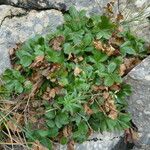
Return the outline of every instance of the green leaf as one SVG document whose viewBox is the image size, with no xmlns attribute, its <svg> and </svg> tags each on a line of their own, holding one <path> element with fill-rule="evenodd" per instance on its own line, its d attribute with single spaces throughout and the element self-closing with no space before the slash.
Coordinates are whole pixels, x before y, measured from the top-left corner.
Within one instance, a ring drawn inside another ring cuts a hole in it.
<svg viewBox="0 0 150 150">
<path fill-rule="evenodd" d="M 69 44 L 71 43 L 66 43 L 62 46 L 64 47 L 64 52 L 65 54 L 69 54 L 73 52 L 73 49 L 71 45 Z"/>
<path fill-rule="evenodd" d="M 9 83 L 5 84 L 5 86 L 7 90 L 12 92 L 14 89 L 15 85 L 13 81 L 11 82 L 7 82 Z"/>
<path fill-rule="evenodd" d="M 49 129 L 50 133 L 49 134 L 50 137 L 56 137 L 59 133 L 59 131 L 57 127 L 56 126 L 54 127 Z"/>
<path fill-rule="evenodd" d="M 98 34 L 97 32 L 96 38 L 99 39 L 103 38 L 108 40 L 111 36 L 111 32 L 108 30 L 101 30 Z"/>
<path fill-rule="evenodd" d="M 55 63 L 63 63 L 64 61 L 64 57 L 62 53 L 61 52 L 50 49 L 47 49 L 47 52 L 46 57 L 47 61 Z"/>
<path fill-rule="evenodd" d="M 14 80 L 15 87 L 15 91 L 18 93 L 22 93 L 23 91 L 23 87 L 21 83 L 16 80 Z"/>
<path fill-rule="evenodd" d="M 117 66 L 117 64 L 113 62 L 111 62 L 108 66 L 108 73 L 110 73 L 114 72 Z"/>
<path fill-rule="evenodd" d="M 81 122 L 78 126 L 78 130 L 82 135 L 84 133 L 85 135 L 88 131 L 88 127 L 86 123 L 87 122 Z"/>
<path fill-rule="evenodd" d="M 32 62 L 32 61 L 31 57 L 27 56 L 23 56 L 20 61 L 20 64 L 25 67 L 28 67 Z"/>
<path fill-rule="evenodd" d="M 55 124 L 53 120 L 49 120 L 45 123 L 49 126 L 48 127 L 52 128 L 56 125 Z"/>
<path fill-rule="evenodd" d="M 130 114 L 120 114 L 119 119 L 119 120 L 123 122 L 127 122 L 127 124 L 130 120 L 131 122 L 131 118 L 132 119 Z"/>
<path fill-rule="evenodd" d="M 108 58 L 108 56 L 104 53 L 101 52 L 97 50 L 96 50 L 92 53 L 94 53 L 93 59 L 94 58 L 96 62 L 105 62 Z"/>
<path fill-rule="evenodd" d="M 101 21 L 99 25 L 100 29 L 110 29 L 110 30 L 114 29 L 115 25 L 109 20 L 111 19 L 106 16 L 101 16 Z"/>
<path fill-rule="evenodd" d="M 108 130 L 106 120 L 103 120 L 100 125 L 101 131 L 107 131 Z"/>
<path fill-rule="evenodd" d="M 122 79 L 120 75 L 117 74 L 113 74 L 111 75 L 114 81 L 114 82 L 118 83 L 122 83 Z"/>
<path fill-rule="evenodd" d="M 79 14 L 75 7 L 73 6 L 72 5 L 69 9 L 69 13 L 72 18 L 73 16 L 73 19 L 77 18 L 79 15 Z"/>
<path fill-rule="evenodd" d="M 18 79 L 22 84 L 25 80 L 24 76 L 22 76 L 20 72 L 17 70 L 12 70 L 12 76 L 13 74 L 14 78 Z"/>
<path fill-rule="evenodd" d="M 116 124 L 117 120 L 113 120 L 109 118 L 106 118 L 106 122 L 108 130 L 113 131 L 114 131 Z"/>
<path fill-rule="evenodd" d="M 26 92 L 31 91 L 31 90 L 33 86 L 31 82 L 32 81 L 26 80 L 24 83 L 24 87 Z"/>
<path fill-rule="evenodd" d="M 104 85 L 107 86 L 112 86 L 114 84 L 114 80 L 110 77 L 112 76 L 109 76 L 105 77 L 104 81 Z"/>
<path fill-rule="evenodd" d="M 66 137 L 62 137 L 60 141 L 61 144 L 63 145 L 67 144 L 68 140 Z"/>
<path fill-rule="evenodd" d="M 106 69 L 104 64 L 102 63 L 98 63 L 95 65 L 98 70 L 98 72 L 102 73 L 102 72 L 106 71 L 104 70 Z"/>
<path fill-rule="evenodd" d="M 39 140 L 42 145 L 46 147 L 50 150 L 52 150 L 52 141 L 51 143 L 50 139 L 46 138 L 43 138 Z"/>
<path fill-rule="evenodd" d="M 136 51 L 131 47 L 127 46 L 129 47 L 125 46 L 127 47 L 121 47 L 121 52 L 123 55 L 127 54 L 136 55 Z"/>
<path fill-rule="evenodd" d="M 92 40 L 92 35 L 90 34 L 85 34 L 84 38 L 83 39 L 83 43 L 85 46 L 89 46 L 91 44 Z"/>
<path fill-rule="evenodd" d="M 39 136 L 44 138 L 48 136 L 49 136 L 50 132 L 51 131 L 45 130 L 37 130 L 36 132 Z"/>
<path fill-rule="evenodd" d="M 53 111 L 48 111 L 49 112 L 46 112 L 45 116 L 47 117 L 45 118 L 51 119 L 55 118 L 55 112 Z"/>
<path fill-rule="evenodd" d="M 55 123 L 58 128 L 61 128 L 63 124 L 64 125 L 67 125 L 65 124 L 69 123 L 69 117 L 67 113 L 61 113 L 63 112 L 59 113 L 58 113 L 55 118 Z"/>
</svg>

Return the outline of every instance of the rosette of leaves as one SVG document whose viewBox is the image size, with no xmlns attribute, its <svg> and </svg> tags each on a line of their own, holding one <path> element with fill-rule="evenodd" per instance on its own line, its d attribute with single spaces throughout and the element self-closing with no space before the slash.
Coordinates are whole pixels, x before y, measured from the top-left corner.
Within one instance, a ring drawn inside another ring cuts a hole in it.
<svg viewBox="0 0 150 150">
<path fill-rule="evenodd" d="M 131 91 L 130 86 L 125 84 L 122 79 L 128 68 L 124 62 L 125 58 L 139 58 L 145 55 L 145 49 L 142 41 L 133 36 L 130 32 L 119 32 L 119 26 L 113 22 L 106 16 L 99 16 L 99 15 L 87 17 L 84 10 L 79 12 L 73 7 L 71 7 L 68 14 L 63 15 L 65 20 L 64 24 L 57 28 L 55 32 L 50 34 L 45 37 L 37 36 L 25 42 L 19 49 L 15 51 L 15 63 L 12 69 L 7 69 L 2 76 L 3 83 L 0 87 L 8 92 L 7 97 L 17 99 L 22 93 L 23 95 L 21 101 L 23 101 L 22 107 L 19 108 L 18 113 L 22 113 L 26 112 L 29 116 L 22 124 L 27 140 L 34 143 L 38 141 L 43 145 L 49 149 L 52 149 L 53 142 L 59 142 L 62 144 L 70 144 L 74 143 L 73 141 L 80 143 L 84 142 L 93 131 L 107 131 L 122 130 L 130 128 L 131 115 L 126 112 L 127 103 L 125 98 L 130 95 Z M 27 105 L 23 104 L 28 101 Z"/>
</svg>

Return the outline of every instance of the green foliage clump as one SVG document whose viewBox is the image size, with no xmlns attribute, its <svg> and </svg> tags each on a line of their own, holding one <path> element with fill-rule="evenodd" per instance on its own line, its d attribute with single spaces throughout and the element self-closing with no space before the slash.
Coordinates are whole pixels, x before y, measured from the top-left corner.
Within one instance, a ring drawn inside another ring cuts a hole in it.
<svg viewBox="0 0 150 150">
<path fill-rule="evenodd" d="M 144 55 L 145 51 L 142 41 L 136 38 L 129 32 L 118 32 L 118 25 L 114 23 L 106 16 L 97 16 L 87 17 L 84 10 L 79 12 L 72 7 L 64 17 L 65 21 L 63 25 L 57 28 L 55 32 L 45 37 L 38 36 L 27 41 L 23 44 L 19 50 L 16 50 L 16 55 L 15 64 L 13 69 L 7 69 L 2 76 L 4 84 L 0 87 L 6 91 L 8 97 L 17 97 L 21 94 L 24 93 L 23 101 L 29 100 L 28 108 L 29 107 L 28 113 L 30 117 L 27 120 L 23 125 L 26 129 L 26 138 L 32 142 L 39 140 L 43 145 L 50 149 L 52 148 L 52 143 L 57 141 L 62 144 L 66 144 L 71 140 L 81 143 L 85 141 L 92 131 L 107 131 L 122 130 L 130 128 L 130 122 L 131 118 L 130 114 L 125 111 L 127 106 L 126 97 L 131 94 L 131 89 L 129 85 L 123 83 L 121 71 L 125 72 L 125 70 L 121 70 L 121 65 L 124 64 L 124 58 L 136 57 L 140 57 Z M 19 113 L 24 110 L 20 108 Z"/>
</svg>

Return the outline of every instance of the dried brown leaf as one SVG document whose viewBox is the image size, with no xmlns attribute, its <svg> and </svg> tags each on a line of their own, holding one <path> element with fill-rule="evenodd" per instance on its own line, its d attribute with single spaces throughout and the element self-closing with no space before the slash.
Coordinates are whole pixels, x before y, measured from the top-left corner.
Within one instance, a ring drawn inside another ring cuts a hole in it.
<svg viewBox="0 0 150 150">
<path fill-rule="evenodd" d="M 105 91 L 103 93 L 103 97 L 104 99 L 108 99 L 110 95 L 109 92 Z"/>
<path fill-rule="evenodd" d="M 125 74 L 127 74 L 130 70 L 131 72 L 131 68 L 132 69 L 142 61 L 140 59 L 136 57 L 131 57 L 133 58 L 124 58 L 124 64 L 126 67 L 126 69 Z"/>
<path fill-rule="evenodd" d="M 114 120 L 118 117 L 118 113 L 117 110 L 111 110 L 108 115 L 108 117 Z"/>
<path fill-rule="evenodd" d="M 107 3 L 106 11 L 109 13 L 113 14 L 113 5 L 111 3 Z"/>
<path fill-rule="evenodd" d="M 63 136 L 65 137 L 69 137 L 72 133 L 72 128 L 69 124 L 68 126 L 65 126 L 63 130 Z"/>
<path fill-rule="evenodd" d="M 40 55 L 42 56 L 36 56 L 36 57 L 34 61 L 30 66 L 31 68 L 35 67 L 39 67 L 44 64 L 40 63 L 44 61 L 44 56 Z"/>
<path fill-rule="evenodd" d="M 39 76 L 39 78 L 35 84 L 33 86 L 32 90 L 29 95 L 29 98 L 33 98 L 34 97 L 36 93 L 39 89 L 43 83 L 44 81 L 43 82 L 43 77 Z"/>
<path fill-rule="evenodd" d="M 124 19 L 124 17 L 121 13 L 120 11 L 117 15 L 116 21 L 119 22 Z"/>
<path fill-rule="evenodd" d="M 83 107 L 86 114 L 91 115 L 94 113 L 92 109 L 86 104 L 84 104 Z"/>
<path fill-rule="evenodd" d="M 101 41 L 99 41 L 95 40 L 94 42 L 93 40 L 94 47 L 98 50 L 100 50 L 104 52 L 105 50 Z"/>
<path fill-rule="evenodd" d="M 60 36 L 56 37 L 50 41 L 50 47 L 51 45 L 53 49 L 58 51 L 62 50 L 61 44 L 65 41 L 65 37 L 63 36 Z"/>
<path fill-rule="evenodd" d="M 13 132 L 22 132 L 21 127 L 23 124 L 23 118 L 24 118 L 22 114 L 16 113 L 15 113 L 11 120 L 10 119 L 7 123 L 8 128 Z"/>
<path fill-rule="evenodd" d="M 102 106 L 102 110 L 106 113 L 104 114 L 107 114 L 108 117 L 112 119 L 116 119 L 118 116 L 118 111 L 115 104 L 114 99 L 113 100 L 112 96 L 108 95 L 110 96 L 107 98 Z"/>
<path fill-rule="evenodd" d="M 115 48 L 110 45 L 111 46 L 107 46 L 106 49 L 106 54 L 109 56 L 113 55 L 115 51 Z"/>
<path fill-rule="evenodd" d="M 127 69 L 125 64 L 121 64 L 119 70 L 119 75 L 122 76 L 125 74 L 126 69 Z"/>
<path fill-rule="evenodd" d="M 92 88 L 92 90 L 96 92 L 106 90 L 107 92 L 108 88 L 109 87 L 103 86 L 99 86 L 93 85 Z"/>
<path fill-rule="evenodd" d="M 94 46 L 96 49 L 101 51 L 105 53 L 109 56 L 113 55 L 115 51 L 115 49 L 112 45 L 108 44 L 108 45 L 102 43 L 101 41 L 96 40 L 94 41 L 93 42 Z"/>
<path fill-rule="evenodd" d="M 79 58 L 78 56 L 78 60 L 80 63 L 83 59 L 83 57 L 81 55 Z"/>
<path fill-rule="evenodd" d="M 82 68 L 81 70 L 80 68 L 76 66 L 74 70 L 74 75 L 77 76 L 82 72 Z"/>
<path fill-rule="evenodd" d="M 68 143 L 67 148 L 67 150 L 74 150 L 74 146 L 75 144 L 74 140 L 70 140 Z"/>
<path fill-rule="evenodd" d="M 119 91 L 121 89 L 120 85 L 116 84 L 115 84 L 110 87 L 108 88 L 111 90 L 115 91 Z"/>
<path fill-rule="evenodd" d="M 39 141 L 35 141 L 32 146 L 32 150 L 49 150 L 47 148 L 42 145 L 41 145 Z"/>
<path fill-rule="evenodd" d="M 127 142 L 131 143 L 135 143 L 139 140 L 139 136 L 137 131 L 136 131 L 131 128 L 127 129 L 125 131 L 125 140 L 126 144 Z"/>
</svg>

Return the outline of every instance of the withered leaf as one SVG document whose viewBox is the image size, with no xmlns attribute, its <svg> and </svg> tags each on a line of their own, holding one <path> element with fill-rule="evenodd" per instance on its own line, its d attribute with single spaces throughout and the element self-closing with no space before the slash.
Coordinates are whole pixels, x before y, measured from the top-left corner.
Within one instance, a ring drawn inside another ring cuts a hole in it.
<svg viewBox="0 0 150 150">
<path fill-rule="evenodd" d="M 124 64 L 126 67 L 126 69 L 125 74 L 126 74 L 137 65 L 142 61 L 138 58 L 136 57 L 132 57 L 130 58 L 124 58 Z"/>
<path fill-rule="evenodd" d="M 104 52 L 105 50 L 101 41 L 94 40 L 96 41 L 93 41 L 94 46 L 96 49 L 101 50 Z"/>
<path fill-rule="evenodd" d="M 127 142 L 131 143 L 135 143 L 139 140 L 139 136 L 137 131 L 135 131 L 131 128 L 127 129 L 125 131 L 125 140 L 126 144 Z"/>
<path fill-rule="evenodd" d="M 119 70 L 119 75 L 123 76 L 125 73 L 126 69 L 127 69 L 125 64 L 121 64 Z"/>
<path fill-rule="evenodd" d="M 79 57 L 78 58 L 79 62 L 83 60 L 83 57 L 81 56 Z"/>
<path fill-rule="evenodd" d="M 61 44 L 65 41 L 65 37 L 63 36 L 59 36 L 54 38 L 50 41 L 50 47 L 51 45 L 53 49 L 58 51 L 62 50 Z"/>
<path fill-rule="evenodd" d="M 75 144 L 74 140 L 70 140 L 68 143 L 67 148 L 67 150 L 74 150 L 74 146 Z"/>
<path fill-rule="evenodd" d="M 109 95 L 108 97 L 106 94 L 107 98 L 102 106 L 103 110 L 107 115 L 108 117 L 114 120 L 115 119 L 118 117 L 118 109 L 117 111 L 116 106 L 113 98 L 111 98 L 113 97 Z"/>
<path fill-rule="evenodd" d="M 82 72 L 82 68 L 81 70 L 80 68 L 76 66 L 74 70 L 74 75 L 77 76 Z"/>
<path fill-rule="evenodd" d="M 32 90 L 29 95 L 30 98 L 34 97 L 39 88 L 42 84 L 44 81 L 43 82 L 43 77 L 39 76 L 39 79 L 37 81 L 33 86 Z"/>
<path fill-rule="evenodd" d="M 101 43 L 103 42 L 99 41 L 95 40 L 96 41 L 93 41 L 94 46 L 96 49 L 101 51 L 105 53 L 109 56 L 113 55 L 115 51 L 115 49 L 112 45 L 108 44 L 110 45 L 106 44 L 108 45 Z"/>
<path fill-rule="evenodd" d="M 91 115 L 94 113 L 92 109 L 86 104 L 84 104 L 83 107 L 86 114 Z"/>
<path fill-rule="evenodd" d="M 32 146 L 32 150 L 49 150 L 47 148 L 42 145 L 41 145 L 39 141 L 35 141 Z"/>
<path fill-rule="evenodd" d="M 124 19 L 124 17 L 121 13 L 120 11 L 118 15 L 117 13 L 117 18 L 115 19 L 119 22 Z"/>
<path fill-rule="evenodd" d="M 71 135 L 72 131 L 72 127 L 69 125 L 67 126 L 65 126 L 63 130 L 63 133 L 64 137 L 69 137 Z"/>
<path fill-rule="evenodd" d="M 92 90 L 96 92 L 106 90 L 107 92 L 108 88 L 109 87 L 103 86 L 99 86 L 93 85 L 92 88 Z"/>
<path fill-rule="evenodd" d="M 108 115 L 108 117 L 114 120 L 115 119 L 118 117 L 118 113 L 117 110 L 111 110 Z"/>
<path fill-rule="evenodd" d="M 113 7 L 111 3 L 107 3 L 106 11 L 109 13 L 113 14 Z"/>
<path fill-rule="evenodd" d="M 103 98 L 106 99 L 110 96 L 109 93 L 109 92 L 104 91 L 103 94 Z"/>
<path fill-rule="evenodd" d="M 110 87 L 108 88 L 111 90 L 115 91 L 119 91 L 121 89 L 120 85 L 116 84 L 115 84 Z"/>
<path fill-rule="evenodd" d="M 11 120 L 10 119 L 7 123 L 8 128 L 13 132 L 21 132 L 22 130 L 21 131 L 21 127 L 23 124 L 23 118 L 24 118 L 22 114 L 16 113 L 15 113 Z M 14 122 L 15 120 L 15 124 Z"/>
<path fill-rule="evenodd" d="M 36 67 L 40 67 L 41 66 L 41 62 L 44 60 L 44 56 L 40 55 L 42 56 L 36 56 L 35 60 L 34 61 L 30 66 L 31 68 Z"/>
</svg>

